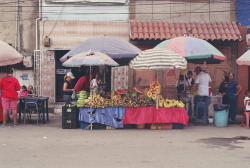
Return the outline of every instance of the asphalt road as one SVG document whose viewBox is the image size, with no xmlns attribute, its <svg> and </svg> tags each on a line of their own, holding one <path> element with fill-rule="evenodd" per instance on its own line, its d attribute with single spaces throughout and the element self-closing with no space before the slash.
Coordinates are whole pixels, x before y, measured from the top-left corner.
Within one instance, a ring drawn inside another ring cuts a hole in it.
<svg viewBox="0 0 250 168">
<path fill-rule="evenodd" d="M 73 130 L 65 130 L 61 129 L 61 116 L 52 116 L 50 121 L 45 125 L 33 123 L 14 127 L 10 124 L 6 127 L 0 127 L 0 168 L 78 168 L 82 167 L 87 168 L 151 168 L 155 167 L 160 168 L 235 168 L 241 167 L 250 168 L 250 129 L 243 128 L 238 125 L 233 125 L 226 128 L 217 128 L 210 124 L 209 126 L 189 126 L 181 130 L 139 130 L 135 129 L 129 130 L 103 130 L 83 131 L 79 129 Z"/>
</svg>

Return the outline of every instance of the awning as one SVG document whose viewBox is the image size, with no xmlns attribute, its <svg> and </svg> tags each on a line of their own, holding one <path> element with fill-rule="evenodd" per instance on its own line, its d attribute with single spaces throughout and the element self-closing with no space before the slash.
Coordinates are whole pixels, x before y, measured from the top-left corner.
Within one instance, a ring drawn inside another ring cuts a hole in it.
<svg viewBox="0 0 250 168">
<path fill-rule="evenodd" d="M 160 22 L 144 21 L 131 21 L 130 24 L 130 39 L 133 40 L 164 40 L 176 37 L 185 36 L 189 36 L 198 38 L 206 40 L 221 40 L 225 41 L 226 40 L 231 41 L 229 40 L 236 41 L 241 41 L 242 39 L 239 29 L 236 23 L 234 22 L 230 23 L 222 22 L 204 23 L 196 22 L 181 22 L 183 23 L 175 22 L 166 22 L 158 21 Z"/>
</svg>

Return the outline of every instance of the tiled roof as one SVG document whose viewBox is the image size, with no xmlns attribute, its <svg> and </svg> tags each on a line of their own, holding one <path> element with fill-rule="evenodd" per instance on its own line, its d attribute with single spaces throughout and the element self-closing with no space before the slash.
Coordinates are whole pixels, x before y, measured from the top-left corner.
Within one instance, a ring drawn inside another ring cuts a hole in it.
<svg viewBox="0 0 250 168">
<path fill-rule="evenodd" d="M 230 23 L 222 22 L 204 23 L 196 22 L 180 22 L 182 23 L 176 22 L 177 23 L 170 22 L 166 22 L 158 21 L 160 22 L 144 21 L 131 21 L 130 24 L 130 38 L 133 40 L 162 40 L 183 36 L 189 36 L 198 38 L 206 40 L 223 40 L 223 41 L 227 40 L 231 40 L 235 41 L 237 40 L 241 41 L 242 39 L 240 32 L 236 23 L 234 22 Z"/>
</svg>

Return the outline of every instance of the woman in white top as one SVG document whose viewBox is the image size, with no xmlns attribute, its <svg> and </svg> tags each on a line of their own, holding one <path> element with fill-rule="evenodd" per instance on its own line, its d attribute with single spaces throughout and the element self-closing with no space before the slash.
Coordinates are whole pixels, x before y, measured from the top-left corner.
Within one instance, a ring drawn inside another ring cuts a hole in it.
<svg viewBox="0 0 250 168">
<path fill-rule="evenodd" d="M 98 94 L 99 92 L 99 87 L 101 83 L 100 76 L 99 74 L 96 74 L 95 80 L 94 78 L 91 82 L 91 87 L 90 88 L 93 93 Z"/>
</svg>

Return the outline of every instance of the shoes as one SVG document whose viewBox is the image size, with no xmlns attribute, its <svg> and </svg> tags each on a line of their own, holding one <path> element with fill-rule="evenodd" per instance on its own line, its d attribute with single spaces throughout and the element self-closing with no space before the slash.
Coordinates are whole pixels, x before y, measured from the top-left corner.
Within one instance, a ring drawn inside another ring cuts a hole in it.
<svg viewBox="0 0 250 168">
<path fill-rule="evenodd" d="M 14 127 L 17 127 L 18 125 L 19 124 L 14 124 Z"/>
</svg>

